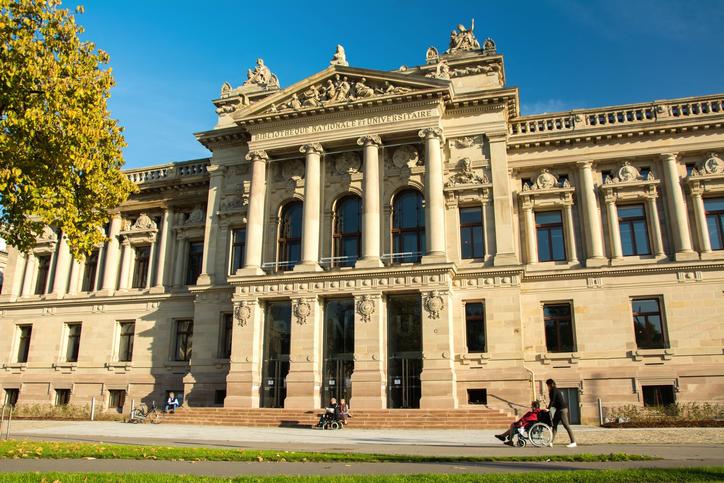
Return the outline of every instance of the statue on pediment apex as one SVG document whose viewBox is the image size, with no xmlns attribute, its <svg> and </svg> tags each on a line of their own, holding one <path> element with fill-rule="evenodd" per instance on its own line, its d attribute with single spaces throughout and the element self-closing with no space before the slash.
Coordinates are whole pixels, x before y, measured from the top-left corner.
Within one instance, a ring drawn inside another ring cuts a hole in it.
<svg viewBox="0 0 724 483">
<path fill-rule="evenodd" d="M 264 63 L 263 58 L 257 58 L 255 69 L 247 69 L 247 79 L 243 85 L 246 86 L 253 84 L 255 84 L 265 89 L 276 88 L 280 87 L 279 81 L 276 75 L 272 73 L 268 67 Z"/>
<path fill-rule="evenodd" d="M 449 47 L 446 53 L 453 53 L 473 50 L 480 49 L 480 45 L 474 34 L 474 18 L 471 24 L 471 28 L 467 29 L 464 25 L 459 24 L 456 29 L 451 32 Z"/>
<path fill-rule="evenodd" d="M 224 82 L 221 88 L 221 98 L 223 98 L 227 97 L 231 94 L 232 88 L 232 87 L 228 82 Z"/>
<path fill-rule="evenodd" d="M 438 61 L 435 72 L 428 73 L 425 77 L 446 80 L 450 80 L 451 77 L 450 72 L 450 68 L 445 59 Z"/>
<path fill-rule="evenodd" d="M 432 46 L 427 49 L 426 54 L 426 60 L 428 64 L 438 62 L 439 58 L 439 53 L 437 49 L 433 46 Z"/>
<path fill-rule="evenodd" d="M 346 58 L 346 55 L 344 47 L 342 45 L 338 44 L 334 55 L 330 62 L 330 65 L 337 65 L 348 66 L 349 64 Z"/>
<path fill-rule="evenodd" d="M 489 37 L 484 41 L 483 48 L 484 53 L 488 55 L 492 55 L 496 54 L 496 45 L 493 39 Z"/>
</svg>

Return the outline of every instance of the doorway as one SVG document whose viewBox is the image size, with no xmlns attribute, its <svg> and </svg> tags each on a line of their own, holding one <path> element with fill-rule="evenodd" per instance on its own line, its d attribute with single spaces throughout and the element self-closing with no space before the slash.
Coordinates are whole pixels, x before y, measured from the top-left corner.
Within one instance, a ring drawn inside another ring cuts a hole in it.
<svg viewBox="0 0 724 483">
<path fill-rule="evenodd" d="M 351 404 L 351 379 L 354 368 L 354 298 L 345 298 L 343 299 L 331 299 L 326 301 L 324 313 L 325 320 L 324 331 L 324 367 L 323 372 L 324 378 L 322 386 L 322 404 L 326 405 L 333 396 L 336 400 L 344 399 Z"/>
<path fill-rule="evenodd" d="M 575 387 L 571 388 L 560 388 L 561 391 L 569 407 L 569 418 L 571 424 L 581 424 L 580 410 L 579 399 L 579 388 Z"/>
<path fill-rule="evenodd" d="M 419 408 L 421 395 L 422 349 L 421 300 L 419 293 L 414 295 L 397 295 L 389 296 L 387 300 L 388 314 L 387 320 L 388 332 L 388 408 Z"/>
<path fill-rule="evenodd" d="M 286 378 L 289 373 L 291 325 L 291 301 L 280 301 L 267 303 L 265 308 L 264 329 L 264 351 L 261 401 L 260 406 L 264 408 L 283 408 L 286 395 Z"/>
</svg>

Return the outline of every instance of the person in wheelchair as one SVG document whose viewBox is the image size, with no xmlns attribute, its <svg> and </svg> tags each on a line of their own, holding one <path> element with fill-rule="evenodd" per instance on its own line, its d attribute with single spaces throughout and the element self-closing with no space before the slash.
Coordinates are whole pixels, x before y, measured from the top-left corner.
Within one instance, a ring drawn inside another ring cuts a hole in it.
<svg viewBox="0 0 724 483">
<path fill-rule="evenodd" d="M 337 402 L 336 398 L 332 397 L 329 404 L 325 409 L 325 412 L 321 416 L 319 421 L 316 427 L 324 428 L 329 423 L 334 422 L 338 422 L 341 426 L 340 418 L 340 407 Z"/>
<path fill-rule="evenodd" d="M 508 430 L 500 434 L 494 436 L 505 444 L 512 445 L 512 441 L 513 435 L 517 433 L 522 437 L 526 437 L 526 428 L 537 422 L 541 419 L 546 419 L 544 415 L 542 415 L 543 410 L 540 407 L 540 402 L 536 400 L 531 402 L 531 410 L 527 412 L 517 421 L 511 424 Z"/>
</svg>

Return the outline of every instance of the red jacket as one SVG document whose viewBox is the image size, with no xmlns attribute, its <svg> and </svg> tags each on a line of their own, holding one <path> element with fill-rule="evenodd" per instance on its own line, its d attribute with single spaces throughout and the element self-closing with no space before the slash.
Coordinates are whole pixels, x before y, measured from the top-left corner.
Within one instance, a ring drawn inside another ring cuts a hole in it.
<svg viewBox="0 0 724 483">
<path fill-rule="evenodd" d="M 527 413 L 515 423 L 516 428 L 517 427 L 525 426 L 531 423 L 538 421 L 538 415 L 541 411 L 541 409 L 533 409 Z"/>
</svg>

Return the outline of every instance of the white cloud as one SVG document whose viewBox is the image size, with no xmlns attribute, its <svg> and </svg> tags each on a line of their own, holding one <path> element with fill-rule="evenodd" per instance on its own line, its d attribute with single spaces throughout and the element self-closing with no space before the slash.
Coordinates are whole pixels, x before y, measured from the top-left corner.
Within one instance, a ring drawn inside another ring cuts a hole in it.
<svg viewBox="0 0 724 483">
<path fill-rule="evenodd" d="M 566 111 L 582 107 L 584 103 L 573 103 L 559 99 L 548 99 L 531 102 L 532 103 L 521 103 L 521 115 L 529 115 L 547 113 Z"/>
</svg>

